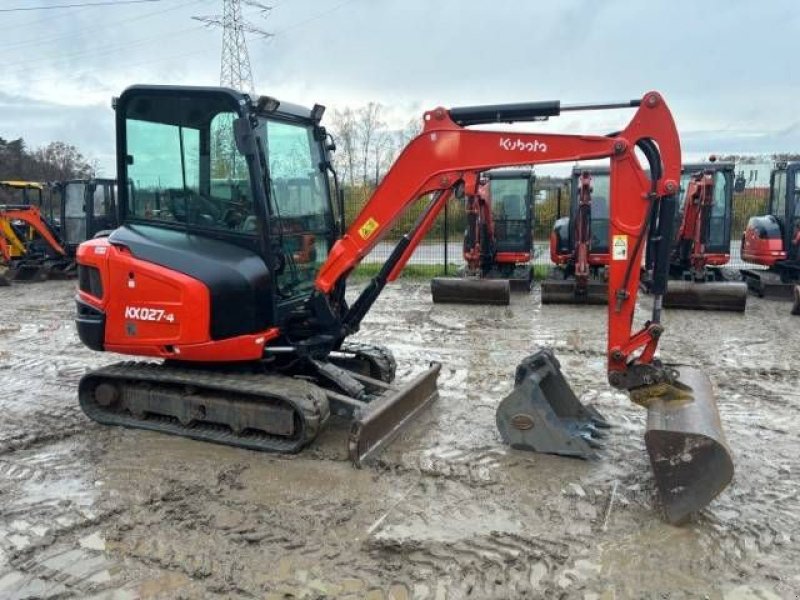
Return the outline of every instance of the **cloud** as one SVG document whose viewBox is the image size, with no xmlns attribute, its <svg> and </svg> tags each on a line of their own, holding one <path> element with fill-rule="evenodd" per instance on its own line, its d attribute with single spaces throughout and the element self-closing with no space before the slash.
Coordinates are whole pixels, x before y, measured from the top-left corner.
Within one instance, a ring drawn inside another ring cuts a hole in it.
<svg viewBox="0 0 800 600">
<path fill-rule="evenodd" d="M 440 0 L 434 4 L 423 0 L 295 0 L 279 2 L 265 22 L 251 12 L 249 17 L 277 35 L 269 41 L 249 40 L 251 64 L 258 92 L 309 105 L 318 102 L 332 108 L 378 101 L 391 109 L 391 120 L 398 125 L 432 107 L 552 99 L 575 102 L 627 99 L 658 88 L 670 103 L 687 152 L 779 151 L 800 148 L 794 100 L 800 93 L 793 56 L 800 50 L 800 13 L 792 0 L 761 2 L 675 0 L 661 3 L 626 0 L 495 1 Z M 134 82 L 214 85 L 218 80 L 221 32 L 201 27 L 191 16 L 213 13 L 221 8 L 219 0 L 172 0 L 162 3 L 4 15 L 4 36 L 0 44 L 0 111 L 0 137 L 24 136 L 33 146 L 58 138 L 78 145 L 85 154 L 99 158 L 108 172 L 113 169 L 113 114 L 109 108 L 110 97 Z M 626 114 L 567 115 L 542 126 L 549 131 L 606 132 L 625 122 Z"/>
</svg>

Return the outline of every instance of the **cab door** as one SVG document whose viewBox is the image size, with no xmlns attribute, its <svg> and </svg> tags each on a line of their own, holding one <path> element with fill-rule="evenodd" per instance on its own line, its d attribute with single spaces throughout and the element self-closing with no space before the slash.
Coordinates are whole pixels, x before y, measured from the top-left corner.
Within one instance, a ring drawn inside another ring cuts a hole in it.
<svg viewBox="0 0 800 600">
<path fill-rule="evenodd" d="M 63 212 L 64 216 L 63 221 L 62 232 L 65 244 L 72 245 L 78 244 L 86 240 L 87 232 L 87 185 L 83 182 L 66 182 L 64 189 L 64 207 Z"/>
</svg>

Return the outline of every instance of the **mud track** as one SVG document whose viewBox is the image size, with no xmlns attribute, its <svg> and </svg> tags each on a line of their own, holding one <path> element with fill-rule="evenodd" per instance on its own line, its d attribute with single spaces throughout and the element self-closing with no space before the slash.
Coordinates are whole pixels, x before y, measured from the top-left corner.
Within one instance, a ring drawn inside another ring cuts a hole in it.
<svg viewBox="0 0 800 600">
<path fill-rule="evenodd" d="M 355 471 L 345 460 L 345 428 L 334 423 L 304 454 L 293 457 L 272 456 L 142 432 L 105 428 L 89 422 L 77 408 L 76 384 L 84 371 L 119 359 L 83 349 L 74 332 L 70 281 L 6 287 L 0 295 L 0 598 L 507 598 L 797 598 L 800 594 L 800 372 L 796 364 L 800 321 L 789 316 L 789 305 L 750 298 L 746 315 L 670 312 L 661 351 L 664 359 L 702 366 L 712 378 L 737 468 L 734 484 L 690 525 L 675 529 L 659 520 L 642 437 L 645 414 L 604 382 L 604 308 L 542 307 L 537 294 L 514 297 L 510 308 L 431 305 L 427 286 L 406 283 L 389 288 L 363 326 L 362 340 L 389 344 L 397 356 L 401 379 L 412 375 L 430 360 L 442 361 L 441 400 L 371 468 Z M 503 448 L 494 425 L 494 408 L 511 387 L 514 366 L 536 344 L 554 344 L 569 381 L 615 425 L 599 461 L 587 462 L 521 453 Z"/>
</svg>

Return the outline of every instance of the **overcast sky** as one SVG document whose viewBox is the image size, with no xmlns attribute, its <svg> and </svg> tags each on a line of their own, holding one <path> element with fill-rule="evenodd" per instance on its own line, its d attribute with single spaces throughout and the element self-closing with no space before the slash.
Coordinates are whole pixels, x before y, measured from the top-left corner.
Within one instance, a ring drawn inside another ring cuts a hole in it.
<svg viewBox="0 0 800 600">
<path fill-rule="evenodd" d="M 554 99 L 577 102 L 631 99 L 652 88 L 663 92 L 674 113 L 686 155 L 695 159 L 706 153 L 800 151 L 800 81 L 796 59 L 800 49 L 800 7 L 795 0 L 728 1 L 540 0 L 497 1 L 443 0 L 273 0 L 274 9 L 265 20 L 251 10 L 249 20 L 276 34 L 271 40 L 248 39 L 256 91 L 300 104 L 320 103 L 332 108 L 378 101 L 391 110 L 387 116 L 398 125 L 432 107 Z M 113 175 L 113 116 L 110 99 L 132 83 L 218 84 L 221 31 L 205 28 L 190 16 L 221 13 L 222 0 L 162 0 L 138 4 L 0 13 L 0 138 L 24 137 L 33 148 L 56 139 L 75 144 L 89 157 L 98 159 L 105 175 Z M 606 133 L 624 125 L 631 111 L 569 115 L 538 126 L 544 130 Z M 1 0 L 0 9 L 78 3 L 90 0 Z"/>
</svg>

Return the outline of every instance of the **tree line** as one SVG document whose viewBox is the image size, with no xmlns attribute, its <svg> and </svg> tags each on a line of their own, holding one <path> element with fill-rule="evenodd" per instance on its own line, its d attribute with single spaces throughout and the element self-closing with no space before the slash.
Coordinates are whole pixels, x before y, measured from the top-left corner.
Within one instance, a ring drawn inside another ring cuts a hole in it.
<svg viewBox="0 0 800 600">
<path fill-rule="evenodd" d="M 96 168 L 75 146 L 61 141 L 55 141 L 36 149 L 29 149 L 23 138 L 8 140 L 0 137 L 0 180 L 22 180 L 44 182 L 49 182 L 80 178 L 86 178 L 94 176 Z"/>
</svg>

